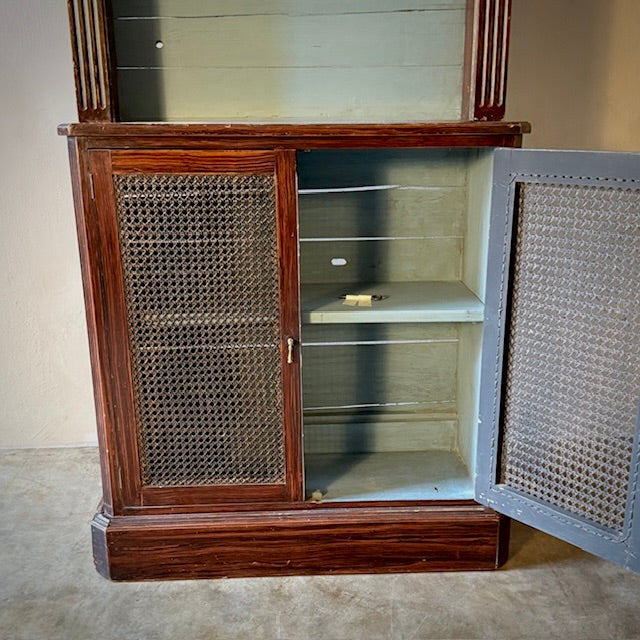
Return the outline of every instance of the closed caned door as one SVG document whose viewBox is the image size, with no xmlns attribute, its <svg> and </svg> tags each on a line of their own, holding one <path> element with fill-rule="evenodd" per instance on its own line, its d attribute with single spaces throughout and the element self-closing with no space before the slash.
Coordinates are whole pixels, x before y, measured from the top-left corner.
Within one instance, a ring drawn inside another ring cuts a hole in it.
<svg viewBox="0 0 640 640">
<path fill-rule="evenodd" d="M 122 505 L 159 506 L 298 499 L 301 494 L 299 439 L 300 428 L 299 337 L 294 156 L 286 152 L 122 151 L 92 151 L 90 165 L 95 194 L 97 227 L 107 312 L 105 352 L 116 372 L 111 401 L 120 407 L 109 423 L 117 446 L 112 463 L 122 469 Z"/>
</svg>

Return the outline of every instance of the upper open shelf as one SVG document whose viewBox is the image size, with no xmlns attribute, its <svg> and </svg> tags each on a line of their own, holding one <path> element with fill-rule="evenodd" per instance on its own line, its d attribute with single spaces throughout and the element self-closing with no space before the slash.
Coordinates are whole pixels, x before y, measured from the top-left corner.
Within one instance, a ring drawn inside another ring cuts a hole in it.
<svg viewBox="0 0 640 640">
<path fill-rule="evenodd" d="M 69 2 L 71 37 L 79 118 L 83 121 L 132 122 L 139 121 L 186 122 L 320 122 L 329 123 L 464 120 L 498 120 L 504 117 L 510 0 L 340 0 L 170 0 L 145 1 L 117 0 L 90 3 L 74 0 Z"/>
<path fill-rule="evenodd" d="M 184 2 L 180 0 L 141 3 L 113 0 L 113 22 L 120 115 L 122 120 L 189 121 L 225 120 L 231 122 L 258 120 L 269 122 L 307 121 L 330 122 L 461 119 L 462 106 L 466 21 L 466 0 L 379 0 L 367 3 L 351 0 L 318 2 L 314 0 L 210 2 Z"/>
<path fill-rule="evenodd" d="M 360 284 L 347 283 L 327 284 L 303 284 L 301 292 L 302 304 L 302 322 L 310 324 L 337 323 L 382 323 L 405 322 L 480 322 L 483 318 L 483 304 L 462 282 L 392 282 L 390 283 Z M 381 300 L 372 302 L 372 307 L 346 305 L 341 297 L 347 294 L 374 294 L 387 297 Z"/>
</svg>

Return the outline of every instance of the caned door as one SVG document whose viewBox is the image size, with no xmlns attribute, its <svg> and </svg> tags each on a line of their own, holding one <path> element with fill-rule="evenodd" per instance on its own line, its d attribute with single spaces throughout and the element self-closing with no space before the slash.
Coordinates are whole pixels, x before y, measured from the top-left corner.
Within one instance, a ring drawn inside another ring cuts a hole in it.
<svg viewBox="0 0 640 640">
<path fill-rule="evenodd" d="M 638 419 L 640 392 L 640 154 L 498 150 L 495 161 L 484 338 L 476 497 L 481 503 L 636 571 L 640 570 L 640 501 L 638 493 L 640 466 Z"/>
<path fill-rule="evenodd" d="M 115 512 L 137 507 L 198 505 L 204 508 L 222 502 L 257 502 L 301 499 L 299 321 L 295 158 L 291 152 L 260 151 L 96 150 L 88 152 L 94 202 L 86 221 L 94 296 L 102 405 L 105 415 L 104 441 L 112 480 Z"/>
</svg>

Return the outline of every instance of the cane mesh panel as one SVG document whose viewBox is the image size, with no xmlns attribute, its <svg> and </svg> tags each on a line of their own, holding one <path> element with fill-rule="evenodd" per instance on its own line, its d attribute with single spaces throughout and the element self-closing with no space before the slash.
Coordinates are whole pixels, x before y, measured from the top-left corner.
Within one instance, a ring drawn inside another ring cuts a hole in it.
<svg viewBox="0 0 640 640">
<path fill-rule="evenodd" d="M 500 482 L 617 532 L 623 529 L 640 384 L 640 191 L 621 188 L 526 183 L 520 186 L 511 322 L 509 331 Z"/>
<path fill-rule="evenodd" d="M 279 322 L 279 304 L 275 185 L 273 175 L 142 175 L 115 175 L 115 185 L 124 276 L 142 478 L 145 485 L 164 486 L 284 483 L 285 470 Z"/>
</svg>

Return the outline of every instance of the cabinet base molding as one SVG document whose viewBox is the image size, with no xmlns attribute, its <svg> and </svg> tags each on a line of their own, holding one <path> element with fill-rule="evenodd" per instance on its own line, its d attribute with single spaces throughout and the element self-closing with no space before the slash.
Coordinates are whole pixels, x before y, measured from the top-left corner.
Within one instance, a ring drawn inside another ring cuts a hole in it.
<svg viewBox="0 0 640 640">
<path fill-rule="evenodd" d="M 274 511 L 228 512 L 216 514 L 180 514 L 109 517 L 99 512 L 91 523 L 94 561 L 99 574 L 114 580 L 149 580 L 361 573 L 389 573 L 464 570 L 488 570 L 497 568 L 506 556 L 509 521 L 493 511 L 470 502 L 447 506 L 319 507 Z"/>
</svg>

